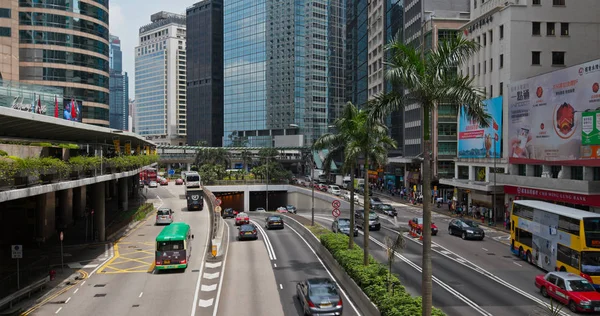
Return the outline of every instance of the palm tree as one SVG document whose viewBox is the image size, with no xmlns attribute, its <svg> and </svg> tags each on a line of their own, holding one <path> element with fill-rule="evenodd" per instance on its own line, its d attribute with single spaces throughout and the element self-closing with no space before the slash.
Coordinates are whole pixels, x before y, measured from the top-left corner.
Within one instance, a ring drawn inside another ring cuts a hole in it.
<svg viewBox="0 0 600 316">
<path fill-rule="evenodd" d="M 357 117 L 359 110 L 349 101 L 344 108 L 342 114 L 334 123 L 337 134 L 328 133 L 321 136 L 313 145 L 314 149 L 319 150 L 327 148 L 329 151 L 324 160 L 324 169 L 330 165 L 333 157 L 343 153 L 347 143 L 351 141 L 354 130 L 354 119 Z M 355 225 L 354 219 L 355 221 L 354 211 L 355 207 L 354 194 L 354 172 L 356 165 L 356 160 L 345 157 L 344 158 L 342 171 L 351 173 L 350 200 L 350 232 L 354 231 Z M 354 243 L 354 238 L 353 234 L 349 234 L 349 241 L 348 248 L 352 250 Z M 325 171 L 327 175 L 329 167 Z"/>
<path fill-rule="evenodd" d="M 430 51 L 426 54 L 411 46 L 406 45 L 397 37 L 387 45 L 386 49 L 392 53 L 389 61 L 385 63 L 387 68 L 386 77 L 395 85 L 408 90 L 409 94 L 403 94 L 392 92 L 378 96 L 370 102 L 371 119 L 380 122 L 393 111 L 402 109 L 405 104 L 419 103 L 424 111 L 423 118 L 422 131 L 424 148 L 423 157 L 423 226 L 428 228 L 431 224 L 431 165 L 430 152 L 431 148 L 430 129 L 430 115 L 437 104 L 451 104 L 457 107 L 462 106 L 467 115 L 472 119 L 479 121 L 483 127 L 487 127 L 489 116 L 484 110 L 483 103 L 484 96 L 481 90 L 474 87 L 472 79 L 458 72 L 457 68 L 481 47 L 476 43 L 465 39 L 460 36 L 441 42 L 435 50 Z M 422 315 L 431 316 L 432 308 L 431 229 L 423 229 L 422 281 Z"/>
<path fill-rule="evenodd" d="M 198 141 L 197 146 L 199 147 L 196 153 L 195 159 L 194 160 L 194 164 L 198 167 L 207 163 L 209 163 L 210 158 L 210 154 L 207 149 L 201 147 L 207 147 L 208 143 L 205 141 Z"/>
<path fill-rule="evenodd" d="M 221 165 L 225 167 L 225 169 L 229 169 L 230 165 L 230 158 L 229 153 L 226 149 L 222 148 L 216 148 L 214 149 L 210 149 L 209 151 L 210 159 L 211 163 L 217 165 Z"/>
<path fill-rule="evenodd" d="M 247 171 L 247 167 L 253 162 L 253 155 L 251 151 L 247 150 L 243 150 L 240 154 L 242 163 L 243 165 L 243 170 L 246 171 Z M 242 178 L 244 181 L 245 176 L 244 172 L 243 174 L 242 172 Z"/>
</svg>

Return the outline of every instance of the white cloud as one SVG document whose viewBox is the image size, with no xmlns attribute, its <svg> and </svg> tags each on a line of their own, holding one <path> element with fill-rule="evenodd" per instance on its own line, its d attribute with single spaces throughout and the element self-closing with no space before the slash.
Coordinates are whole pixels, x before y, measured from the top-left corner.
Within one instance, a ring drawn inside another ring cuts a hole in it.
<svg viewBox="0 0 600 316">
<path fill-rule="evenodd" d="M 114 34 L 117 30 L 121 29 L 124 25 L 125 19 L 124 15 L 123 15 L 121 7 L 117 5 L 113 5 L 111 2 L 109 20 L 110 32 Z"/>
</svg>

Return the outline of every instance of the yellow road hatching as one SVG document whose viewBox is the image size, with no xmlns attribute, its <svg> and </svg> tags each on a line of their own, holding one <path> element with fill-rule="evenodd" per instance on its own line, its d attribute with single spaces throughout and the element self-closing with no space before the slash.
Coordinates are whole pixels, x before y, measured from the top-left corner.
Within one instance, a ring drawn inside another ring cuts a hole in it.
<svg viewBox="0 0 600 316">
<path fill-rule="evenodd" d="M 133 242 L 121 241 L 114 245 L 114 257 L 101 268 L 97 273 L 109 274 L 150 272 L 154 268 L 155 248 L 155 242 Z"/>
</svg>

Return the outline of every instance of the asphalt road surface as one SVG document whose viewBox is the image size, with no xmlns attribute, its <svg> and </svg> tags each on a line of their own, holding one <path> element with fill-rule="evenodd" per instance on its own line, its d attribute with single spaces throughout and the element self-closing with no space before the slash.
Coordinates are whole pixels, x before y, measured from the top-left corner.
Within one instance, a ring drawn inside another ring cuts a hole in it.
<svg viewBox="0 0 600 316">
<path fill-rule="evenodd" d="M 206 211 L 187 212 L 185 199 L 181 198 L 184 187 L 172 185 L 147 190 L 157 194 L 164 207 L 168 207 L 175 211 L 174 215 L 175 221 L 183 221 L 189 224 L 195 237 L 192 243 L 192 254 L 188 268 L 184 271 L 164 272 L 156 274 L 153 269 L 155 239 L 163 227 L 154 225 L 155 218 L 152 214 L 134 231 L 117 243 L 114 248 L 114 257 L 98 269 L 90 273 L 90 277 L 73 288 L 42 306 L 30 315 L 65 315 L 69 316 L 92 315 L 96 316 L 133 315 L 191 315 L 196 303 L 195 291 L 200 274 L 192 270 L 201 270 L 208 240 L 209 217 Z M 200 315 L 199 310 L 195 313 Z"/>
</svg>

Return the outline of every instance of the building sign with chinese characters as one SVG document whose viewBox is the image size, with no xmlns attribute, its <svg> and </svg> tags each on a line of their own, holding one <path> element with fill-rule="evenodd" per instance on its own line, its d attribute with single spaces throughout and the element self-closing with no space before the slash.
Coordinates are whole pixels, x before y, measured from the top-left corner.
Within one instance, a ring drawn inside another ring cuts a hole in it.
<svg viewBox="0 0 600 316">
<path fill-rule="evenodd" d="M 558 191 L 554 191 L 521 187 L 504 185 L 504 193 L 522 197 L 526 197 L 544 200 L 550 202 L 554 202 L 554 201 L 574 204 L 600 207 L 600 195 L 587 195 Z"/>
</svg>

